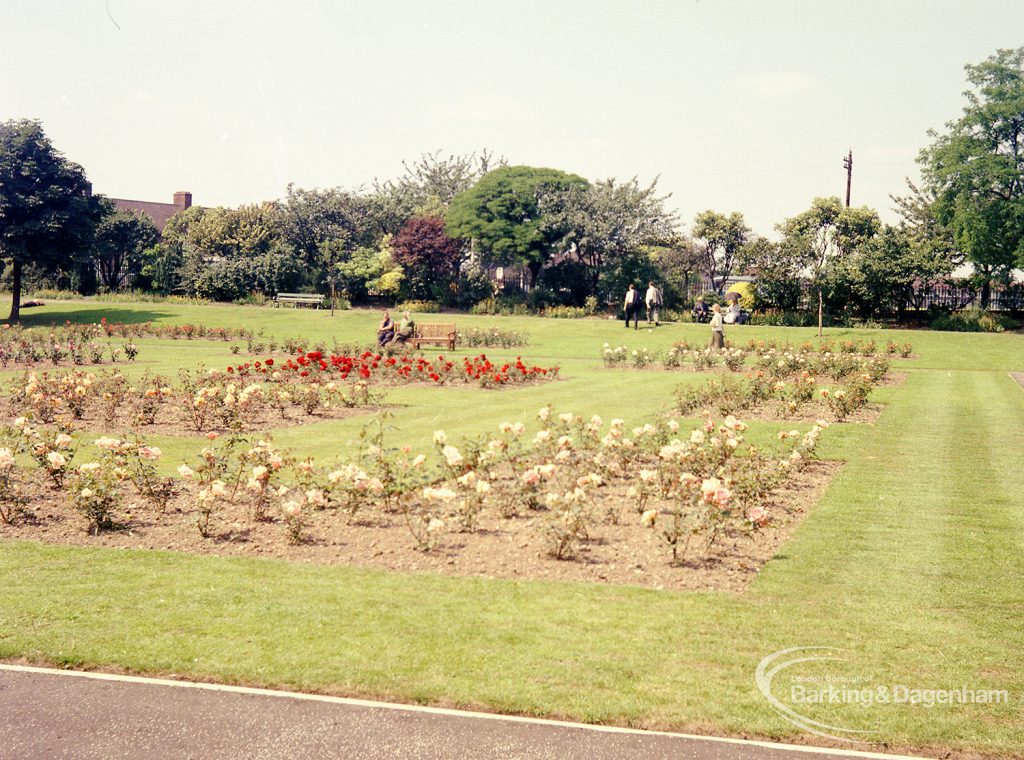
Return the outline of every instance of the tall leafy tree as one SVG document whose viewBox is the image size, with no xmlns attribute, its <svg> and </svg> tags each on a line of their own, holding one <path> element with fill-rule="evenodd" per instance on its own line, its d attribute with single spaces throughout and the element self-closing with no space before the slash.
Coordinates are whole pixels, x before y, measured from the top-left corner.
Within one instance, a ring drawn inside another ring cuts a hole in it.
<svg viewBox="0 0 1024 760">
<path fill-rule="evenodd" d="M 906 243 L 908 249 L 902 259 L 910 262 L 914 273 L 913 282 L 903 285 L 899 306 L 912 305 L 919 309 L 934 285 L 946 278 L 964 262 L 964 257 L 956 245 L 952 229 L 938 219 L 934 191 L 916 185 L 907 179 L 908 194 L 902 197 L 890 196 L 896 205 L 896 210 L 901 217 L 899 231 Z"/>
<path fill-rule="evenodd" d="M 159 241 L 159 232 L 152 220 L 147 216 L 125 209 L 111 209 L 103 217 L 97 226 L 93 242 L 93 256 L 102 284 L 111 290 L 118 290 L 129 272 L 140 268 L 143 264 L 145 253 Z"/>
<path fill-rule="evenodd" d="M 310 261 L 297 254 L 294 247 L 283 237 L 279 205 L 272 203 L 241 206 L 236 209 L 217 208 L 199 209 L 194 207 L 175 215 L 164 228 L 162 247 L 176 248 L 182 261 L 178 269 L 179 288 L 197 296 L 219 300 L 232 300 L 246 297 L 256 293 L 268 294 L 296 289 L 305 277 Z M 319 252 L 315 250 L 313 262 L 318 260 Z"/>
<path fill-rule="evenodd" d="M 750 232 L 741 213 L 735 212 L 728 215 L 710 210 L 706 210 L 695 217 L 693 235 L 702 252 L 704 270 L 716 291 L 721 293 L 728 277 L 735 272 L 737 257 L 748 239 Z"/>
<path fill-rule="evenodd" d="M 703 255 L 698 246 L 689 238 L 681 233 L 675 233 L 660 245 L 651 248 L 651 258 L 657 270 L 654 278 L 662 283 L 666 303 L 681 303 L 689 300 L 690 284 L 698 277 L 701 270 Z"/>
<path fill-rule="evenodd" d="M 396 229 L 387 231 L 396 232 L 405 221 L 414 216 L 436 216 L 446 208 L 457 195 L 468 190 L 491 170 L 506 165 L 505 160 L 485 149 L 478 153 L 442 156 L 441 150 L 421 155 L 418 160 L 412 162 L 402 161 L 404 172 L 398 179 L 374 183 L 376 194 L 390 216 L 390 223 L 397 223 Z"/>
<path fill-rule="evenodd" d="M 383 220 L 387 215 L 380 198 L 364 195 L 339 188 L 307 190 L 288 184 L 286 199 L 279 205 L 280 215 L 278 221 L 285 240 L 309 263 L 317 262 L 321 242 L 342 239 L 346 240 L 352 249 L 359 247 L 376 247 L 388 231 Z"/>
<path fill-rule="evenodd" d="M 756 277 L 755 303 L 758 308 L 766 307 L 787 310 L 794 310 L 798 308 L 803 294 L 802 285 L 802 277 L 805 261 L 801 251 L 790 243 L 778 243 L 762 237 L 755 237 L 744 246 L 738 257 L 738 267 Z"/>
<path fill-rule="evenodd" d="M 0 123 L 0 258 L 8 260 L 12 268 L 12 304 L 9 320 L 16 323 L 20 318 L 23 267 L 30 262 L 46 269 L 69 268 L 77 256 L 87 251 L 101 212 L 99 201 L 90 197 L 90 187 L 82 167 L 68 160 L 52 144 L 39 121 L 21 119 Z"/>
<path fill-rule="evenodd" d="M 918 275 L 915 258 L 906 232 L 903 228 L 886 225 L 878 234 L 862 245 L 842 263 L 837 281 L 849 307 L 861 316 L 881 316 L 901 309 L 909 300 L 909 293 Z"/>
<path fill-rule="evenodd" d="M 935 194 L 935 212 L 937 219 L 951 229 L 955 243 L 974 267 L 981 289 L 981 306 L 987 309 L 993 281 L 1007 280 L 1014 265 L 1024 265 L 1024 52 L 1023 48 L 1001 49 L 982 63 L 965 67 L 970 88 L 964 94 L 967 100 L 962 118 L 947 123 L 945 134 L 930 132 L 935 142 L 922 151 L 918 159 L 927 188 Z"/>
<path fill-rule="evenodd" d="M 665 245 L 673 240 L 677 218 L 664 207 L 667 197 L 657 194 L 657 179 L 643 187 L 635 177 L 627 182 L 618 182 L 612 178 L 589 184 L 571 184 L 566 187 L 553 187 L 541 197 L 540 209 L 548 229 L 555 235 L 562 235 L 556 245 L 585 267 L 591 295 L 596 292 L 600 274 L 613 258 L 633 252 L 642 246 Z"/>
<path fill-rule="evenodd" d="M 856 208 L 846 208 L 836 196 L 824 198 L 815 198 L 808 210 L 788 219 L 777 227 L 784 237 L 783 242 L 789 251 L 798 256 L 816 294 L 818 303 L 818 328 L 820 337 L 822 331 L 824 296 L 830 278 L 834 277 L 841 262 L 861 245 L 875 236 L 882 227 L 877 212 L 866 207 Z"/>
<path fill-rule="evenodd" d="M 532 287 L 536 285 L 542 268 L 564 238 L 564 232 L 544 218 L 541 208 L 541 199 L 548 193 L 587 183 L 582 177 L 551 169 L 522 166 L 507 166 L 488 172 L 476 185 L 454 197 L 448 209 L 446 231 L 452 237 L 471 240 L 485 262 L 502 265 L 522 264 L 528 268 Z"/>
</svg>

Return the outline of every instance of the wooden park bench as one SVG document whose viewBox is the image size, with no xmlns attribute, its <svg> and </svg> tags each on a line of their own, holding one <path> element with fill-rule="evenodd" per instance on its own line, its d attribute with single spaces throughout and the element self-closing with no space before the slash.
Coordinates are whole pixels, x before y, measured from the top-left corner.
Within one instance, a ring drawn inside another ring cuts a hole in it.
<svg viewBox="0 0 1024 760">
<path fill-rule="evenodd" d="M 325 300 L 323 295 L 314 294 L 292 293 L 278 293 L 274 299 L 274 303 L 275 307 L 289 304 L 294 307 L 307 306 L 318 308 L 322 307 Z"/>
<path fill-rule="evenodd" d="M 410 342 L 418 351 L 422 343 L 445 345 L 450 351 L 454 351 L 457 337 L 456 324 L 416 324 L 414 335 Z"/>
</svg>

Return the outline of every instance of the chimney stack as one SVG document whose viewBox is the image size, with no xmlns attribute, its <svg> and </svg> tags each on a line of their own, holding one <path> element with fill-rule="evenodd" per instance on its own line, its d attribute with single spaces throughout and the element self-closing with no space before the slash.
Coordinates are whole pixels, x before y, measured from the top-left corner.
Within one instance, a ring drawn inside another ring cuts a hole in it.
<svg viewBox="0 0 1024 760">
<path fill-rule="evenodd" d="M 178 207 L 184 209 L 190 208 L 192 204 L 192 196 L 191 192 L 185 191 L 179 191 L 174 193 L 173 198 L 173 204 Z"/>
</svg>

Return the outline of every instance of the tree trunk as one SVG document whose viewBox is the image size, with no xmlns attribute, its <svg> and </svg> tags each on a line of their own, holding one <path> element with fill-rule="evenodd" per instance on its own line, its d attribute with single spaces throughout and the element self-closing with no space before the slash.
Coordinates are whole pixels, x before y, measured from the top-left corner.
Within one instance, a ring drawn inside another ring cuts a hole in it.
<svg viewBox="0 0 1024 760">
<path fill-rule="evenodd" d="M 540 271 L 542 266 L 541 262 L 535 262 L 537 261 L 528 263 L 528 270 L 530 274 L 530 290 L 536 289 L 539 278 Z"/>
<path fill-rule="evenodd" d="M 822 290 L 819 286 L 818 293 L 818 332 L 818 337 L 821 338 L 823 334 L 822 330 L 823 326 L 823 299 Z"/>
<path fill-rule="evenodd" d="M 988 310 L 991 298 L 991 280 L 986 277 L 982 285 L 980 295 L 980 305 L 983 310 Z"/>
<path fill-rule="evenodd" d="M 12 302 L 10 314 L 8 319 L 9 323 L 14 324 L 20 321 L 20 307 L 22 284 L 22 262 L 16 258 L 12 262 Z"/>
</svg>

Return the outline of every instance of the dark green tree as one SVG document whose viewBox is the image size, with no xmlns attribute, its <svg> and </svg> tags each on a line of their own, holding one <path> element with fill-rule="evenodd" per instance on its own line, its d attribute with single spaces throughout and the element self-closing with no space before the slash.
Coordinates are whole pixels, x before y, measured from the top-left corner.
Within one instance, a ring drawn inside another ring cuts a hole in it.
<svg viewBox="0 0 1024 760">
<path fill-rule="evenodd" d="M 674 305 L 680 308 L 690 301 L 690 285 L 699 278 L 704 254 L 693 241 L 685 235 L 678 233 L 669 238 L 665 243 L 651 248 L 651 259 L 656 269 L 653 279 L 661 284 L 666 305 Z"/>
<path fill-rule="evenodd" d="M 866 207 L 845 208 L 837 197 L 815 198 L 808 210 L 788 219 L 777 227 L 784 237 L 783 242 L 788 252 L 797 257 L 817 297 L 819 337 L 823 326 L 824 297 L 827 290 L 834 285 L 842 261 L 879 232 L 881 225 L 877 212 Z"/>
<path fill-rule="evenodd" d="M 120 209 L 109 209 L 96 227 L 92 250 L 92 261 L 99 273 L 102 284 L 109 289 L 115 291 L 121 287 L 127 274 L 138 271 L 144 262 L 146 252 L 159 241 L 159 232 L 150 217 L 132 211 Z"/>
<path fill-rule="evenodd" d="M 281 235 L 280 208 L 274 202 L 230 208 L 191 208 L 174 216 L 165 227 L 161 249 L 169 248 L 177 252 L 181 261 L 177 271 L 179 289 L 191 295 L 218 300 L 235 300 L 258 294 L 268 295 L 299 288 L 306 277 L 310 263 Z M 173 256 L 165 255 L 164 260 L 171 260 Z"/>
<path fill-rule="evenodd" d="M 61 268 L 70 269 L 76 258 L 87 252 L 101 212 L 99 201 L 91 197 L 89 184 L 82 167 L 68 160 L 52 144 L 39 121 L 23 119 L 0 122 L 0 258 L 9 261 L 12 268 L 12 303 L 9 320 L 16 323 L 20 318 L 23 267 L 31 263 L 45 270 Z"/>
<path fill-rule="evenodd" d="M 804 258 L 800 250 L 791 244 L 774 242 L 762 237 L 755 237 L 742 248 L 738 257 L 738 266 L 741 270 L 754 276 L 755 280 L 755 309 L 772 308 L 784 310 L 795 310 L 799 308 L 803 293 L 802 285 L 803 279 Z"/>
<path fill-rule="evenodd" d="M 1014 266 L 1024 264 L 1024 52 L 1023 48 L 1001 49 L 982 63 L 965 67 L 970 88 L 964 94 L 968 102 L 960 119 L 946 123 L 946 133 L 929 132 L 935 142 L 922 151 L 918 159 L 926 187 L 935 197 L 934 210 L 937 220 L 951 230 L 955 244 L 973 266 L 981 291 L 981 306 L 988 308 L 993 282 L 1007 281 Z"/>
<path fill-rule="evenodd" d="M 902 310 L 910 301 L 914 284 L 923 274 L 920 260 L 916 253 L 906 229 L 887 225 L 875 236 L 862 245 L 843 263 L 839 275 L 847 291 L 849 304 L 853 311 L 862 316 L 881 316 Z"/>
<path fill-rule="evenodd" d="M 957 248 L 951 228 L 938 219 L 935 196 L 931 191 L 917 186 L 907 179 L 908 195 L 900 197 L 891 196 L 901 217 L 899 228 L 907 243 L 915 274 L 914 285 L 905 289 L 900 298 L 900 308 L 907 306 L 919 309 L 934 286 L 946 278 L 964 262 L 964 256 Z"/>
<path fill-rule="evenodd" d="M 279 215 L 276 221 L 284 238 L 307 263 L 314 264 L 318 261 L 320 245 L 326 241 L 345 239 L 352 250 L 358 247 L 376 247 L 388 229 L 388 211 L 379 197 L 362 195 L 339 188 L 305 190 L 288 184 L 286 199 L 279 205 Z"/>
<path fill-rule="evenodd" d="M 530 272 L 531 286 L 536 286 L 542 267 L 558 249 L 558 244 L 565 238 L 565 232 L 545 219 L 541 209 L 541 199 L 548 193 L 588 183 L 582 177 L 551 169 L 522 166 L 507 166 L 489 172 L 473 187 L 455 196 L 448 209 L 446 231 L 450 237 L 471 240 L 484 263 L 502 265 L 524 264 Z"/>
<path fill-rule="evenodd" d="M 634 252 L 644 246 L 665 245 L 674 239 L 677 217 L 665 208 L 667 197 L 658 194 L 656 180 L 643 187 L 635 177 L 627 182 L 618 182 L 612 178 L 589 184 L 572 184 L 564 188 L 555 187 L 541 197 L 540 210 L 551 233 L 562 236 L 555 245 L 583 267 L 589 284 L 587 295 L 596 293 L 600 274 L 617 257 Z"/>
</svg>

